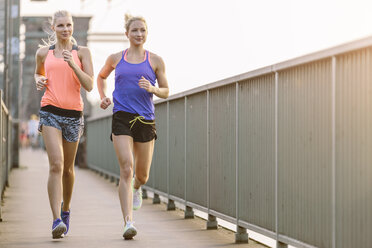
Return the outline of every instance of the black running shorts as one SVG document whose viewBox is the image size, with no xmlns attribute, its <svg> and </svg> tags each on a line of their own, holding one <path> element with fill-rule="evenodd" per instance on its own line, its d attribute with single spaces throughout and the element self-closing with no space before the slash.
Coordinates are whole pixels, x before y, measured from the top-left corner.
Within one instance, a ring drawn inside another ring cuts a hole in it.
<svg viewBox="0 0 372 248">
<path fill-rule="evenodd" d="M 157 138 L 155 124 L 155 120 L 148 120 L 144 119 L 144 117 L 137 114 L 130 113 L 123 111 L 118 111 L 113 114 L 112 121 L 112 134 L 118 135 L 127 135 L 132 137 L 134 142 L 148 142 L 152 140 Z M 112 136 L 111 134 L 110 138 L 112 141 Z"/>
</svg>

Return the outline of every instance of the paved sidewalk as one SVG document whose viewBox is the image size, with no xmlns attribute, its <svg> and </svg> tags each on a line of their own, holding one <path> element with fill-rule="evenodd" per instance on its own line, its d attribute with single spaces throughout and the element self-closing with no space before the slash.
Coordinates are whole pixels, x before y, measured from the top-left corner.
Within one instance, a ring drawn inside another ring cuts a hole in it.
<svg viewBox="0 0 372 248">
<path fill-rule="evenodd" d="M 75 185 L 72 202 L 70 231 L 67 237 L 57 240 L 51 239 L 51 230 L 52 218 L 48 200 L 46 187 L 48 171 L 48 162 L 46 153 L 40 150 L 27 149 L 20 152 L 21 168 L 12 170 L 10 177 L 10 187 L 6 189 L 2 211 L 3 222 L 0 222 L 0 248 L 33 248 L 56 247 L 60 248 L 67 247 L 71 248 L 78 247 L 100 248 L 131 247 L 141 248 L 146 247 L 224 247 L 255 248 L 266 247 L 251 240 L 246 244 L 234 245 L 234 233 L 220 227 L 216 230 L 205 230 L 205 221 L 199 218 L 188 220 L 183 219 L 183 214 L 182 210 L 166 211 L 165 204 L 153 205 L 151 199 L 145 200 L 142 208 L 134 213 L 134 218 L 138 233 L 134 240 L 126 241 L 122 238 L 123 226 L 116 185 L 104 179 L 95 173 L 89 170 L 76 169 Z"/>
</svg>

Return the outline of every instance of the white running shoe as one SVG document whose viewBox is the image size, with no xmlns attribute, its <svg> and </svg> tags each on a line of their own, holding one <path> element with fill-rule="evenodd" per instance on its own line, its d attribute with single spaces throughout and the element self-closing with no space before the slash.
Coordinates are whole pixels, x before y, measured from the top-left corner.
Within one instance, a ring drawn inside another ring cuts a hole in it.
<svg viewBox="0 0 372 248">
<path fill-rule="evenodd" d="M 129 218 L 128 218 L 125 225 L 123 237 L 125 237 L 123 238 L 127 240 L 129 239 L 133 239 L 133 238 L 137 233 L 137 231 L 133 224 L 135 223 L 133 221 L 129 221 Z"/>
<path fill-rule="evenodd" d="M 135 189 L 134 186 L 134 179 L 135 181 L 134 177 L 132 181 L 133 195 L 133 210 L 139 210 L 137 209 L 141 208 L 142 204 L 142 193 L 141 186 L 139 189 Z"/>
</svg>

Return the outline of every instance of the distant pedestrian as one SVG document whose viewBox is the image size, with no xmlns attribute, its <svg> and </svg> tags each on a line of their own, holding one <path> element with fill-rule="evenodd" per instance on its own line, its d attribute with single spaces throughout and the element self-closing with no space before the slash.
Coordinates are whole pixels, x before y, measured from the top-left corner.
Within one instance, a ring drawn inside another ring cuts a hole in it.
<svg viewBox="0 0 372 248">
<path fill-rule="evenodd" d="M 40 118 L 39 129 L 42 133 L 50 165 L 48 183 L 48 190 L 49 200 L 53 216 L 52 235 L 54 239 L 63 237 L 69 231 L 70 211 L 70 205 L 74 182 L 74 163 L 79 140 L 83 132 L 84 123 L 83 114 L 83 102 L 80 93 L 81 86 L 87 91 L 91 91 L 93 87 L 93 69 L 90 51 L 87 47 L 78 46 L 75 40 L 72 36 L 73 32 L 73 22 L 71 14 L 66 11 L 58 11 L 53 14 L 51 25 L 52 32 L 48 44 L 38 49 L 36 53 L 36 62 L 35 79 L 37 90 L 45 90 L 44 94 L 41 100 Z M 61 195 L 64 200 L 61 207 Z"/>
<path fill-rule="evenodd" d="M 133 17 L 126 14 L 125 19 L 126 36 L 128 37 L 130 44 L 129 48 L 109 56 L 99 74 L 97 80 L 97 84 L 101 99 L 101 108 L 106 109 L 111 103 L 111 99 L 105 95 L 106 79 L 114 69 L 115 71 L 115 89 L 113 93 L 114 108 L 113 108 L 112 131 L 111 135 L 120 167 L 119 195 L 122 213 L 124 220 L 124 232 L 123 237 L 126 239 L 131 239 L 138 233 L 133 224 L 132 209 L 136 210 L 140 208 L 142 203 L 142 192 L 140 186 L 146 183 L 148 179 L 154 148 L 154 142 L 156 138 L 155 119 L 153 99 L 153 95 L 163 98 L 167 98 L 169 94 L 168 84 L 165 72 L 165 65 L 161 57 L 144 49 L 144 44 L 146 40 L 148 31 L 146 21 L 141 17 Z M 135 176 L 133 179 L 133 167 L 135 167 Z M 157 80 L 158 87 L 155 86 Z"/>
<path fill-rule="evenodd" d="M 38 117 L 34 114 L 33 113 L 30 117 L 30 119 L 27 123 L 28 135 L 29 144 L 30 144 L 32 148 L 34 148 L 38 147 L 38 138 L 39 134 L 38 129 L 39 122 Z"/>
</svg>

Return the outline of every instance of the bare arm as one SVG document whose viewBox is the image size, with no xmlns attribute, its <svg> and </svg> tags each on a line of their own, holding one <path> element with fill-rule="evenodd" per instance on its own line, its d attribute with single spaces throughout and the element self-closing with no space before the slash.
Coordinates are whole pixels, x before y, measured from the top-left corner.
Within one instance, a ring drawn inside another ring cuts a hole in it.
<svg viewBox="0 0 372 248">
<path fill-rule="evenodd" d="M 118 54 L 113 54 L 108 57 L 106 61 L 104 66 L 101 69 L 98 75 L 97 80 L 97 87 L 100 95 L 101 101 L 101 108 L 105 109 L 111 104 L 111 100 L 106 95 L 107 82 L 106 81 L 107 78 L 115 68 L 118 61 L 118 57 L 120 58 L 121 53 L 119 53 L 119 57 Z"/>
<path fill-rule="evenodd" d="M 62 56 L 63 54 L 65 60 L 73 70 L 75 73 L 84 89 L 86 89 L 89 93 L 93 88 L 93 68 L 91 55 L 90 50 L 86 47 L 81 47 L 78 53 L 81 60 L 82 65 L 82 69 L 74 63 L 73 58 L 72 60 L 72 55 L 69 51 L 65 50 L 63 51 Z"/>
<path fill-rule="evenodd" d="M 36 66 L 34 76 L 35 83 L 37 90 L 43 90 L 47 85 L 47 79 L 45 76 L 44 62 L 46 57 L 48 53 L 48 47 L 43 47 L 38 49 L 35 56 Z"/>
<path fill-rule="evenodd" d="M 155 94 L 157 97 L 166 99 L 169 95 L 169 90 L 168 83 L 165 72 L 165 64 L 161 57 L 158 56 L 154 54 L 151 55 L 151 56 L 154 67 L 154 69 L 159 87 L 152 86 L 150 82 L 143 77 L 139 80 L 139 86 L 144 89 L 151 93 Z"/>
<path fill-rule="evenodd" d="M 156 74 L 159 87 L 160 88 L 155 87 L 154 94 L 159 97 L 164 99 L 168 98 L 169 94 L 169 88 L 168 83 L 165 72 L 165 64 L 161 57 L 157 56 L 156 56 L 158 61 L 157 62 L 157 67 L 155 72 Z"/>
</svg>

